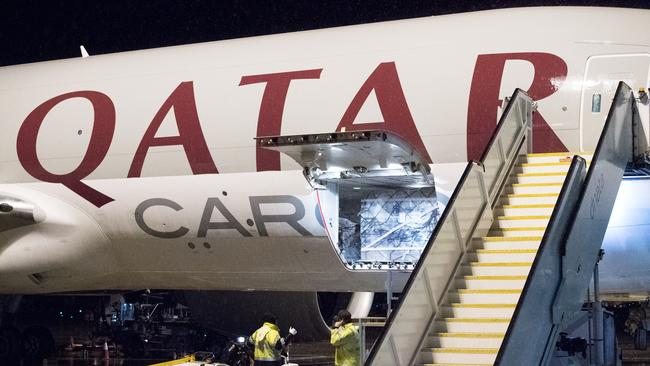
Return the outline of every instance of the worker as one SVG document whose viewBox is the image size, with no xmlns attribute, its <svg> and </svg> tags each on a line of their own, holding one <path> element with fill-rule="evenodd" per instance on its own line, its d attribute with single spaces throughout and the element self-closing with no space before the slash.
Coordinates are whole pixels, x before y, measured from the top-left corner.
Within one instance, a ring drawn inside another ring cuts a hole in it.
<svg viewBox="0 0 650 366">
<path fill-rule="evenodd" d="M 284 348 L 298 332 L 292 327 L 289 328 L 289 334 L 284 338 L 281 337 L 279 328 L 276 324 L 276 317 L 270 313 L 265 313 L 263 317 L 263 325 L 253 333 L 249 339 L 249 343 L 254 345 L 254 364 L 257 366 L 281 366 L 281 353 Z"/>
<path fill-rule="evenodd" d="M 335 318 L 334 328 L 331 331 L 331 337 L 330 342 L 335 348 L 335 366 L 360 366 L 359 330 L 352 322 L 350 312 L 346 310 L 340 310 Z"/>
</svg>

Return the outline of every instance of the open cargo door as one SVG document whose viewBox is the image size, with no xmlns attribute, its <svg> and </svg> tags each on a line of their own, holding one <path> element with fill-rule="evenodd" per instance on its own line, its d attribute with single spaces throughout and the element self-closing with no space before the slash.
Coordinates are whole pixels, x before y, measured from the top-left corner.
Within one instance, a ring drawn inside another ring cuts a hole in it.
<svg viewBox="0 0 650 366">
<path fill-rule="evenodd" d="M 303 174 L 311 186 L 315 189 L 324 223 L 329 237 L 344 263 L 351 269 L 379 269 L 395 266 L 404 268 L 413 265 L 418 259 L 437 221 L 438 209 L 433 178 L 429 165 L 408 142 L 387 131 L 363 131 L 260 137 L 256 138 L 257 146 L 286 154 L 303 167 Z"/>
</svg>

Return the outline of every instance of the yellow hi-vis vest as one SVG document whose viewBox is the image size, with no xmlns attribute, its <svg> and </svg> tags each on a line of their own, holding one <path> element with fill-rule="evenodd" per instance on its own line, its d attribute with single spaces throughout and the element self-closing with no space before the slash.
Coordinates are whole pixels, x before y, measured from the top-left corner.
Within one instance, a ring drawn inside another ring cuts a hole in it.
<svg viewBox="0 0 650 366">
<path fill-rule="evenodd" d="M 335 348 L 335 366 L 360 366 L 360 358 L 359 337 L 358 328 L 352 323 L 348 323 L 344 325 L 332 330 L 330 342 Z"/>
<path fill-rule="evenodd" d="M 254 353 L 254 360 L 259 361 L 276 361 L 281 359 L 280 353 L 281 351 L 276 349 L 275 346 L 281 339 L 278 326 L 271 323 L 265 322 L 262 326 L 251 335 L 251 340 L 255 346 Z"/>
</svg>

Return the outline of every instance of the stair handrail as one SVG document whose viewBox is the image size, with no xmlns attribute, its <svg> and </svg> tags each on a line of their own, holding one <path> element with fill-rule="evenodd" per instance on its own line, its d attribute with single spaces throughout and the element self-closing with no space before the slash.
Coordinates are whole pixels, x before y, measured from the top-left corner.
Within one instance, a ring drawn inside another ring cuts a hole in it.
<svg viewBox="0 0 650 366">
<path fill-rule="evenodd" d="M 584 173 L 586 164 L 580 157 L 574 157 L 570 170 L 532 266 L 494 365 L 528 364 L 545 365 L 550 361 L 560 331 L 581 307 L 598 257 L 609 219 L 626 165 L 635 158 L 633 130 L 638 126 L 638 113 L 631 87 L 620 81 L 588 171 Z M 525 346 L 526 352 L 520 351 Z"/>
<path fill-rule="evenodd" d="M 414 364 L 424 341 L 439 312 L 440 305 L 446 300 L 447 294 L 455 276 L 463 262 L 466 251 L 476 233 L 482 236 L 486 234 L 493 221 L 492 208 L 501 191 L 514 164 L 526 138 L 530 139 L 533 103 L 532 99 L 520 89 L 516 89 L 501 117 L 498 124 L 485 149 L 480 162 L 469 161 L 424 250 L 403 290 L 400 302 L 394 311 L 389 315 L 384 330 L 375 343 L 364 365 L 408 366 Z M 402 322 L 415 314 L 422 318 L 416 323 L 404 328 Z M 469 204 L 475 209 L 470 212 L 457 210 L 457 204 Z M 444 259 L 443 263 L 433 263 L 432 257 Z M 432 262 L 434 270 L 429 271 L 428 267 Z M 453 236 L 450 241 L 444 234 Z"/>
<path fill-rule="evenodd" d="M 525 92 L 517 88 L 514 92 L 509 101 L 495 130 L 492 134 L 488 143 L 484 149 L 479 162 L 483 166 L 498 163 L 497 169 L 492 172 L 485 170 L 490 200 L 493 209 L 498 202 L 498 198 L 504 186 L 521 150 L 523 142 L 527 141 L 527 150 L 532 153 L 532 125 L 533 101 Z M 507 140 L 506 129 L 514 127 L 516 136 Z"/>
</svg>

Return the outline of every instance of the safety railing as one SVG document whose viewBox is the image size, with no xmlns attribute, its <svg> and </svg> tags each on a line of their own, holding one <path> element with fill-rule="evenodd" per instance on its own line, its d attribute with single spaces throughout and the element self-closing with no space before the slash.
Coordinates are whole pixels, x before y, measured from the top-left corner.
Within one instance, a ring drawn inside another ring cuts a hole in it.
<svg viewBox="0 0 650 366">
<path fill-rule="evenodd" d="M 367 317 L 355 319 L 358 328 L 359 336 L 360 360 L 364 363 L 368 356 L 367 341 L 367 330 L 370 328 L 381 328 L 385 327 L 386 321 L 386 317 Z"/>
<path fill-rule="evenodd" d="M 634 159 L 633 130 L 637 125 L 638 112 L 632 91 L 625 83 L 620 82 L 587 174 L 585 161 L 578 157 L 574 158 L 560 195 L 516 308 L 496 361 L 496 365 L 546 365 L 550 360 L 559 332 L 582 306 L 600 250 L 610 216 L 627 163 Z"/>
<path fill-rule="evenodd" d="M 395 311 L 390 314 L 384 331 L 373 347 L 365 365 L 407 366 L 414 363 L 435 319 L 466 253 L 473 237 L 482 236 L 486 234 L 493 221 L 492 204 L 496 201 L 523 144 L 532 123 L 532 100 L 518 88 L 513 95 L 497 126 L 495 131 L 487 146 L 480 162 L 469 162 L 417 264 L 402 293 L 401 301 Z"/>
<path fill-rule="evenodd" d="M 499 196 L 516 160 L 525 136 L 529 152 L 532 148 L 532 123 L 524 123 L 532 120 L 533 105 L 532 101 L 522 90 L 516 89 L 509 102 L 496 129 L 493 134 L 482 155 L 480 161 L 484 168 L 484 178 L 492 208 L 496 205 Z"/>
</svg>

